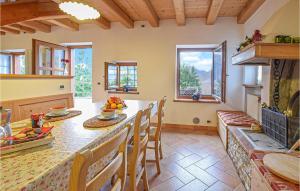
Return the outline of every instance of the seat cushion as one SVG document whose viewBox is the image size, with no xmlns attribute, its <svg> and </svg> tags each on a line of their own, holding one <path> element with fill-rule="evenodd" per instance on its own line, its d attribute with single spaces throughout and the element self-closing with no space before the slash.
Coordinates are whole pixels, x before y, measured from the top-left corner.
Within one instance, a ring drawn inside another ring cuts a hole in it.
<svg viewBox="0 0 300 191">
<path fill-rule="evenodd" d="M 245 113 L 246 112 L 238 111 L 229 111 L 219 110 L 218 112 L 217 110 L 217 115 L 221 118 L 224 123 L 229 126 L 238 126 L 251 127 L 251 124 L 259 124 L 258 121 L 253 118 Z"/>
</svg>

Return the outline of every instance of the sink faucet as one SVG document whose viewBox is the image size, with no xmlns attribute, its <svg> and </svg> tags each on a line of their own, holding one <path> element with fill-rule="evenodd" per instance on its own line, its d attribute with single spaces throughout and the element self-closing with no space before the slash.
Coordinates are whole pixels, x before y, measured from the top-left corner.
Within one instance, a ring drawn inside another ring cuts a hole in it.
<svg viewBox="0 0 300 191">
<path fill-rule="evenodd" d="M 3 109 L 1 106 L 0 109 L 0 137 L 12 136 L 10 135 L 12 135 L 12 131 L 10 123 L 11 121 L 11 109 Z"/>
</svg>

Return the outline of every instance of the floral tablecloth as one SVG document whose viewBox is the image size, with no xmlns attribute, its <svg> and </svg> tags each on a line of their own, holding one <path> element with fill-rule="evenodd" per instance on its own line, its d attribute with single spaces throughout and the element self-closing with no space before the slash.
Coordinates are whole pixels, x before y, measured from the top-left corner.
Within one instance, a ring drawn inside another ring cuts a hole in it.
<svg viewBox="0 0 300 191">
<path fill-rule="evenodd" d="M 0 156 L 0 191 L 12 191 L 16 190 L 29 191 L 61 191 L 68 190 L 69 179 L 72 163 L 76 152 L 80 152 L 86 149 L 91 149 L 112 137 L 129 123 L 132 123 L 138 110 L 147 107 L 150 102 L 156 104 L 156 102 L 142 101 L 136 101 L 132 100 L 126 102 L 129 109 L 123 112 L 127 114 L 127 119 L 126 119 L 118 124 L 105 128 L 95 129 L 87 129 L 82 126 L 82 124 L 85 120 L 98 113 L 101 104 L 85 103 L 85 107 L 77 108 L 83 110 L 82 115 L 62 121 L 55 122 L 52 124 L 56 127 L 51 131 L 55 138 L 55 139 L 52 145 L 47 145 L 21 151 L 7 155 Z M 114 154 L 113 150 L 110 155 L 106 156 L 103 161 L 99 161 L 89 168 L 89 172 L 88 179 L 98 172 L 110 161 Z M 158 108 L 155 105 L 154 109 Z"/>
</svg>

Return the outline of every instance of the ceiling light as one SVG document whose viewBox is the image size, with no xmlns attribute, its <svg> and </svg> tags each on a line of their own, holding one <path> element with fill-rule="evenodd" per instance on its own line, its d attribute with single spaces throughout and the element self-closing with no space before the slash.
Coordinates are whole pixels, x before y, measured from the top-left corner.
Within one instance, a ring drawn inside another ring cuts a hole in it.
<svg viewBox="0 0 300 191">
<path fill-rule="evenodd" d="M 85 4 L 78 2 L 70 1 L 66 1 L 59 4 L 59 8 L 64 12 L 73 16 L 79 20 L 96 19 L 100 17 L 100 13 L 94 8 L 86 4 Z"/>
</svg>

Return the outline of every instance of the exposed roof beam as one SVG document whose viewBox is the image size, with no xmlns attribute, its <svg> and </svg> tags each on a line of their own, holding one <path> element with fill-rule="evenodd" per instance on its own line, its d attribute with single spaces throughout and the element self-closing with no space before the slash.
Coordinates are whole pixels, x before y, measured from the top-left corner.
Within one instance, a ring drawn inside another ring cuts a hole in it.
<svg viewBox="0 0 300 191">
<path fill-rule="evenodd" d="M 237 23 L 240 24 L 244 24 L 256 11 L 265 1 L 266 0 L 251 0 L 249 1 L 248 1 L 246 5 L 239 14 L 237 18 Z"/>
<path fill-rule="evenodd" d="M 57 4 L 54 2 L 33 2 L 29 3 L 21 3 L 13 4 L 1 5 L 1 18 L 0 22 L 1 26 L 9 25 L 12 24 L 24 21 L 39 19 L 52 19 L 57 18 L 66 17 L 66 14 L 59 9 Z"/>
<path fill-rule="evenodd" d="M 210 5 L 207 17 L 206 23 L 209 25 L 213 25 L 217 19 L 218 15 L 224 1 L 225 0 L 212 0 Z"/>
<path fill-rule="evenodd" d="M 21 22 L 20 24 L 34 29 L 40 31 L 47 33 L 50 33 L 51 31 L 51 26 L 37 21 L 23 21 L 25 22 Z"/>
<path fill-rule="evenodd" d="M 100 27 L 104 29 L 110 29 L 111 25 L 111 24 L 108 20 L 101 16 L 100 18 L 93 21 L 93 23 Z"/>
<path fill-rule="evenodd" d="M 185 9 L 184 0 L 173 0 L 173 4 L 175 9 L 176 19 L 177 25 L 185 25 Z"/>
<path fill-rule="evenodd" d="M 122 24 L 128 28 L 133 28 L 134 26 L 134 21 L 118 6 L 114 1 L 110 0 L 100 0 L 102 1 L 94 0 L 90 0 L 91 4 L 93 1 L 93 5 L 101 12 L 101 10 L 107 10 L 119 20 Z"/>
<path fill-rule="evenodd" d="M 159 25 L 159 18 L 152 5 L 150 1 L 148 0 L 134 0 L 136 7 L 136 8 L 139 12 L 144 18 L 145 19 L 150 23 L 152 27 L 158 27 Z"/>
<path fill-rule="evenodd" d="M 37 32 L 33 29 L 29 27 L 20 25 L 21 24 L 12 24 L 8 26 L 8 27 L 16 29 L 26 33 L 34 33 Z"/>
<path fill-rule="evenodd" d="M 77 31 L 79 30 L 79 24 L 75 22 L 70 20 L 71 19 L 55 19 L 53 20 L 46 20 L 48 21 L 59 26 L 72 30 Z"/>
<path fill-rule="evenodd" d="M 20 31 L 18 30 L 13 29 L 6 27 L 2 27 L 0 28 L 1 30 L 2 31 L 13 34 L 20 34 Z"/>
<path fill-rule="evenodd" d="M 0 31 L 0 35 L 5 35 L 6 33 L 2 31 Z"/>
</svg>

